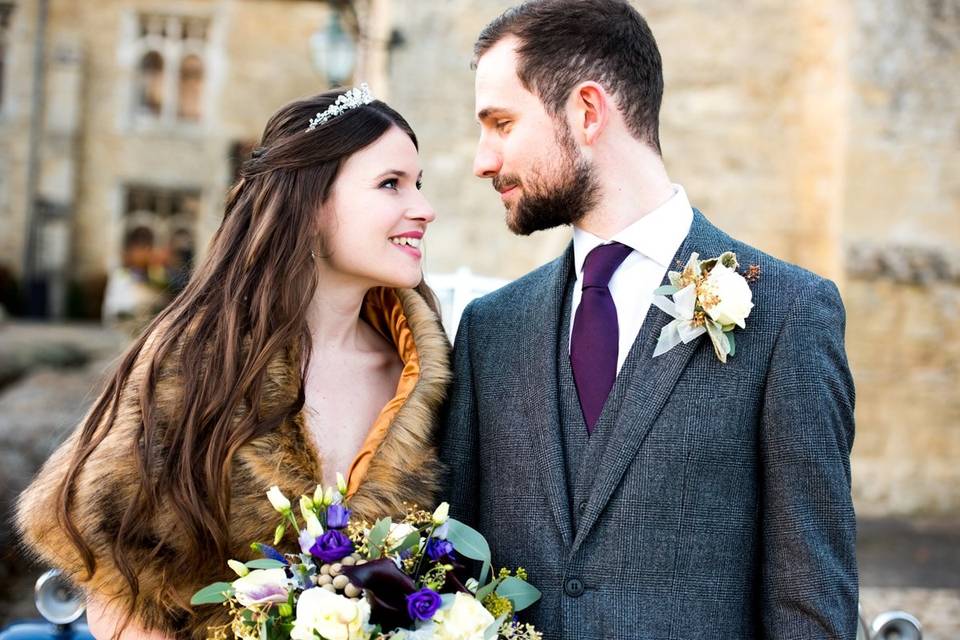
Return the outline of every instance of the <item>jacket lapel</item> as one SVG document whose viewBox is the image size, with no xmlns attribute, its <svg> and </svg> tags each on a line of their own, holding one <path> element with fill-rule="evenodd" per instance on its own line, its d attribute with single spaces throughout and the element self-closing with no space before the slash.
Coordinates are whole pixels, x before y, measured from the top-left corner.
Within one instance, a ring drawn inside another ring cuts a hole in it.
<svg viewBox="0 0 960 640">
<path fill-rule="evenodd" d="M 573 246 L 572 241 L 564 254 L 552 264 L 552 272 L 547 274 L 546 285 L 533 292 L 529 297 L 523 324 L 529 331 L 529 337 L 519 345 L 522 355 L 517 387 L 523 390 L 522 403 L 526 426 L 530 431 L 530 440 L 543 488 L 565 547 L 571 545 L 573 534 L 567 489 L 559 408 L 557 359 L 556 354 L 562 343 L 558 334 L 566 284 L 573 266 Z"/>
<path fill-rule="evenodd" d="M 586 509 L 581 519 L 571 553 L 577 550 L 599 517 L 636 455 L 644 439 L 667 400 L 692 355 L 700 348 L 712 349 L 705 335 L 687 344 L 681 343 L 668 352 L 656 358 L 652 357 L 661 329 L 673 319 L 655 306 L 651 305 L 637 338 L 622 369 L 631 372 L 620 409 L 603 454 L 603 463 L 597 472 L 590 492 Z M 669 270 L 680 270 L 676 263 L 684 264 L 692 252 L 697 251 L 702 258 L 715 256 L 732 247 L 723 245 L 724 235 L 711 225 L 699 211 L 695 210 L 690 231 L 675 255 Z M 662 284 L 670 283 L 665 274 Z"/>
</svg>

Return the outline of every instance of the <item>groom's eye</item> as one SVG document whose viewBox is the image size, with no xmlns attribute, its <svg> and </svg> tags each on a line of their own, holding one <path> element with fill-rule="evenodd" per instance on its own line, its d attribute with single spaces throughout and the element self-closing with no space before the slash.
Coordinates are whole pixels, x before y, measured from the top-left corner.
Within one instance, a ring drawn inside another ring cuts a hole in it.
<svg viewBox="0 0 960 640">
<path fill-rule="evenodd" d="M 496 128 L 501 131 L 506 131 L 512 123 L 508 120 L 500 120 L 496 122 Z"/>
</svg>

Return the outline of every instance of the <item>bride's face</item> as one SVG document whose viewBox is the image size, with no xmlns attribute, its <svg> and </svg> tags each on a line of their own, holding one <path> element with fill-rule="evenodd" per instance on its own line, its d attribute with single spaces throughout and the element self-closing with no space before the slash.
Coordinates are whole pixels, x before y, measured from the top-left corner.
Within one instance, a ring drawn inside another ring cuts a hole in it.
<svg viewBox="0 0 960 640">
<path fill-rule="evenodd" d="M 348 158 L 341 167 L 330 197 L 324 207 L 326 266 L 338 275 L 359 281 L 366 286 L 382 286 L 410 288 L 420 283 L 422 271 L 422 242 L 428 226 L 435 218 L 435 213 L 420 191 L 421 172 L 417 150 L 410 138 L 397 127 L 391 127 L 381 138 Z"/>
</svg>

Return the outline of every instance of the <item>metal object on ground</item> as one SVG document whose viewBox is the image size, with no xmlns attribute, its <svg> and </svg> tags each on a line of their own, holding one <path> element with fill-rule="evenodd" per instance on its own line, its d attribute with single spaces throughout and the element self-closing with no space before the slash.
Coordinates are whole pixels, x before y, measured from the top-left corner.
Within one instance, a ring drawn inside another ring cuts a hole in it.
<svg viewBox="0 0 960 640">
<path fill-rule="evenodd" d="M 884 612 L 875 617 L 871 625 L 868 625 L 862 614 L 862 609 L 858 620 L 858 624 L 856 640 L 922 640 L 922 626 L 918 619 L 906 612 L 895 610 Z"/>
<path fill-rule="evenodd" d="M 43 574 L 37 581 L 35 587 L 35 603 L 38 610 L 46 621 L 30 621 L 17 623 L 0 630 L 0 640 L 94 640 L 87 626 L 76 621 L 82 616 L 85 610 L 85 601 L 82 593 L 67 580 L 59 570 L 51 569 Z"/>
<path fill-rule="evenodd" d="M 870 640 L 922 640 L 922 630 L 921 623 L 913 616 L 908 613 L 900 611 L 888 611 L 877 616 L 873 621 L 871 628 L 872 635 Z"/>
<path fill-rule="evenodd" d="M 85 601 L 82 593 L 71 584 L 62 574 L 59 570 L 51 569 L 44 573 L 38 580 L 35 587 L 35 601 L 38 610 L 45 619 L 54 624 L 61 625 L 67 625 L 77 620 L 85 612 Z"/>
</svg>

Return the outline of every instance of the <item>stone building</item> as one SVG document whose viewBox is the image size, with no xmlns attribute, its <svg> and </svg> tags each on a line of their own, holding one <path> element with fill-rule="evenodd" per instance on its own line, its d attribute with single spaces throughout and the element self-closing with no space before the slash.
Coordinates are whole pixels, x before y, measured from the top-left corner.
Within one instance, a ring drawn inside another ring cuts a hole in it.
<svg viewBox="0 0 960 640">
<path fill-rule="evenodd" d="M 666 81 L 661 138 L 668 170 L 709 218 L 739 238 L 838 281 L 846 303 L 848 350 L 859 393 L 853 471 L 857 506 L 861 514 L 960 514 L 960 227 L 960 7 L 956 0 L 824 0 L 717 2 L 646 0 L 634 2 L 648 19 L 663 51 Z M 52 312 L 71 298 L 97 306 L 105 274 L 120 262 L 125 239 L 144 227 L 157 244 L 184 242 L 202 256 L 204 244 L 217 225 L 236 159 L 255 140 L 270 113 L 283 102 L 328 87 L 330 79 L 311 60 L 310 38 L 331 24 L 333 2 L 282 0 L 48 0 L 43 40 L 37 37 L 41 0 L 0 1 L 0 268 L 22 281 L 26 264 L 47 277 L 43 295 Z M 439 214 L 427 240 L 427 270 L 446 274 L 464 266 L 489 277 L 514 278 L 560 253 L 570 235 L 563 230 L 514 239 L 503 226 L 501 205 L 488 183 L 470 176 L 475 137 L 470 49 L 480 27 L 511 3 L 503 0 L 373 0 L 356 4 L 363 35 L 355 73 L 408 117 L 420 136 L 427 194 Z"/>
</svg>

